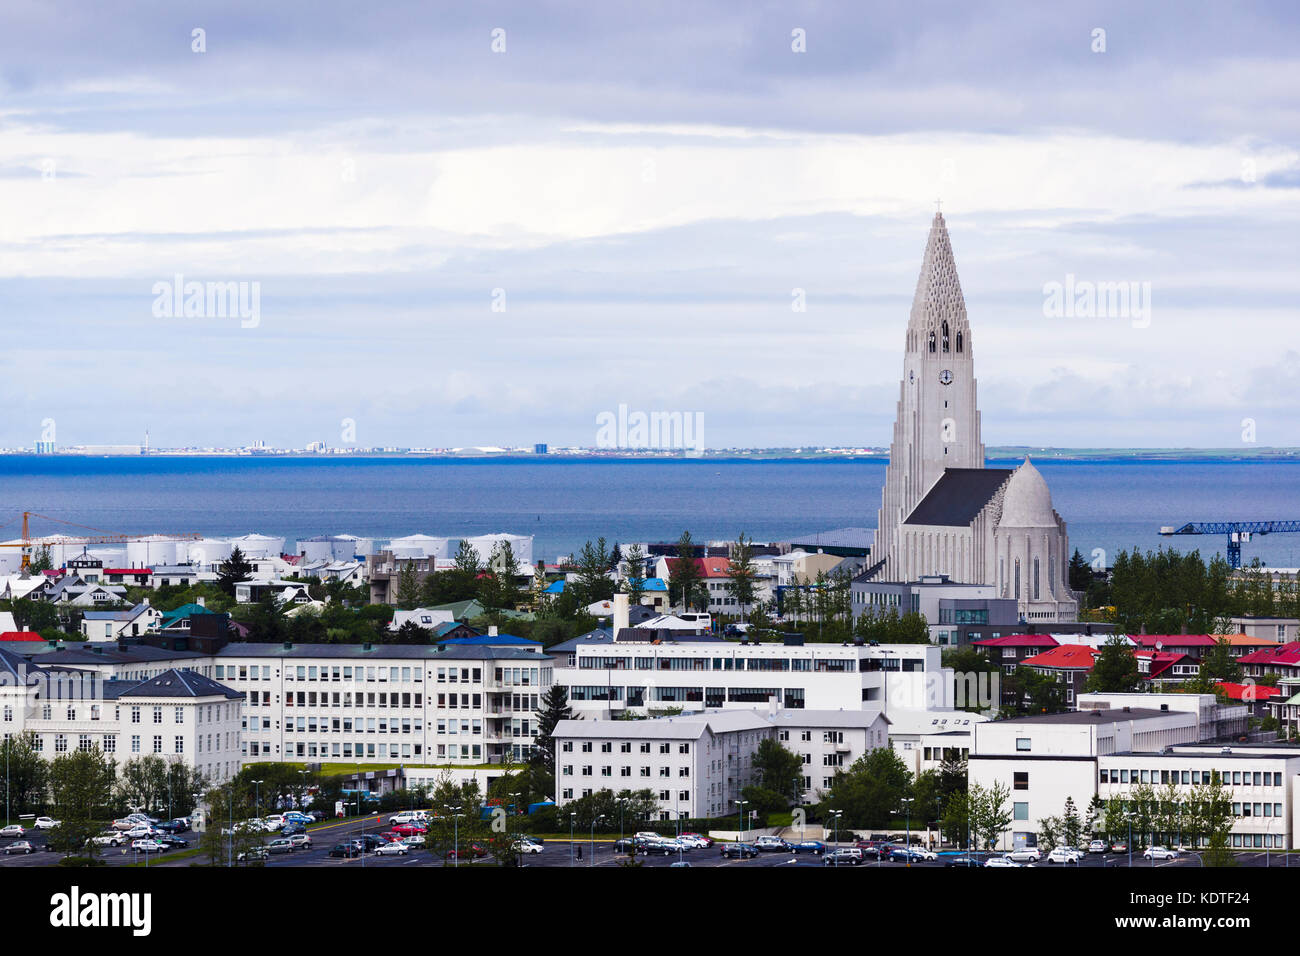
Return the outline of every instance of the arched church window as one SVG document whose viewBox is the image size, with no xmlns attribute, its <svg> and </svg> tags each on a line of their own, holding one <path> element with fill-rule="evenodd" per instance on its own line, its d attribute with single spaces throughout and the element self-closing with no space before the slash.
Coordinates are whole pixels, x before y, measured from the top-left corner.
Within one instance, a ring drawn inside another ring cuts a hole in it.
<svg viewBox="0 0 1300 956">
<path fill-rule="evenodd" d="M 934 353 L 936 350 L 936 338 L 934 330 L 930 330 L 928 336 L 928 349 L 930 353 Z"/>
<path fill-rule="evenodd" d="M 1040 600 L 1040 583 L 1039 566 L 1040 568 L 1039 558 L 1035 557 L 1033 560 L 1033 573 L 1032 586 L 1033 600 Z"/>
<path fill-rule="evenodd" d="M 963 332 L 959 330 L 956 335 L 956 353 L 963 353 Z"/>
<path fill-rule="evenodd" d="M 1014 595 L 1015 599 L 1019 600 L 1021 596 L 1021 585 L 1020 562 L 1018 558 L 1014 561 Z"/>
<path fill-rule="evenodd" d="M 948 324 L 945 320 L 941 325 L 942 333 L 942 350 L 945 354 L 950 352 L 950 333 Z"/>
</svg>

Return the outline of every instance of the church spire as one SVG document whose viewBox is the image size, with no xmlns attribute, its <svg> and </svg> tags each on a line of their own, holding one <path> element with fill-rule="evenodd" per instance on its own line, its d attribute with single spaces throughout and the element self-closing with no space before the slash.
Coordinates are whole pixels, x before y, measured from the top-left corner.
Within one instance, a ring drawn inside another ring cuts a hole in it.
<svg viewBox="0 0 1300 956">
<path fill-rule="evenodd" d="M 966 309 L 945 220 L 941 212 L 936 212 L 932 221 L 910 315 L 908 330 L 909 350 L 932 353 L 953 352 L 967 353 L 971 345 Z"/>
</svg>

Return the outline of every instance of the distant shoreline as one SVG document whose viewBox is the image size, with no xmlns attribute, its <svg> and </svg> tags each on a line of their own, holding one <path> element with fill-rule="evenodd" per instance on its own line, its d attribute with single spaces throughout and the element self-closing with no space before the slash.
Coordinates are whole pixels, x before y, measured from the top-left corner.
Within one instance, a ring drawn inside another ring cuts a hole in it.
<svg viewBox="0 0 1300 956">
<path fill-rule="evenodd" d="M 499 461 L 512 463 L 617 462 L 711 462 L 716 463 L 826 461 L 888 463 L 887 448 L 867 452 L 815 451 L 780 449 L 728 449 L 706 450 L 701 453 L 590 451 L 538 454 L 522 452 L 363 451 L 342 453 L 313 453 L 298 451 L 267 452 L 152 450 L 146 455 L 67 452 L 44 454 L 22 451 L 0 452 L 0 459 L 84 460 L 195 459 L 250 460 L 482 462 Z M 1027 457 L 1046 462 L 1207 462 L 1300 462 L 1300 448 L 1060 448 L 1025 446 L 993 446 L 986 449 L 986 461 L 1019 460 Z"/>
</svg>

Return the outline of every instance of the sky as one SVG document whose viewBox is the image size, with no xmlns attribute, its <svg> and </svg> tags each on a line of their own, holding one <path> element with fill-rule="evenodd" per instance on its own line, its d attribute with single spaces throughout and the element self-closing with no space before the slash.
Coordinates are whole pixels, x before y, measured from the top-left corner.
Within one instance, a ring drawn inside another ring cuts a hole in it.
<svg viewBox="0 0 1300 956">
<path fill-rule="evenodd" d="M 143 441 L 159 446 L 467 446 L 596 445 L 601 415 L 619 409 L 697 415 L 707 447 L 888 446 L 898 394 L 904 332 L 931 217 L 942 201 L 972 326 L 985 443 L 1069 447 L 1299 446 L 1300 180 L 1300 10 L 1290 3 L 798 3 L 316 2 L 6 2 L 0 9 L 0 392 L 0 447 Z M 1130 283 L 1143 315 L 1052 313 L 1051 284 Z M 244 293 L 242 313 L 217 307 L 228 290 Z"/>
</svg>

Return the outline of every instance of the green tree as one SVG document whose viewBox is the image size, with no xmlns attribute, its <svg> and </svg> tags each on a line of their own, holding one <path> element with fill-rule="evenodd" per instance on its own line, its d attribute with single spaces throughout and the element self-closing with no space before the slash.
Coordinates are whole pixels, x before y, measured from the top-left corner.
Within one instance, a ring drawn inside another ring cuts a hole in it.
<svg viewBox="0 0 1300 956">
<path fill-rule="evenodd" d="M 13 823 L 12 815 L 34 811 L 40 808 L 48 787 L 49 775 L 49 765 L 35 748 L 35 734 L 28 732 L 5 739 L 0 745 L 0 756 L 6 760 L 6 774 L 2 781 L 7 788 L 6 800 L 11 816 L 5 823 Z"/>
<path fill-rule="evenodd" d="M 752 763 L 757 782 L 763 788 L 782 795 L 786 806 L 799 802 L 798 797 L 802 789 L 803 767 L 802 758 L 772 738 L 766 738 L 760 741 Z"/>
<path fill-rule="evenodd" d="M 626 575 L 624 579 L 624 589 L 629 596 L 629 605 L 634 606 L 640 605 L 644 593 L 645 581 L 645 554 L 639 542 L 630 545 L 625 556 Z"/>
<path fill-rule="evenodd" d="M 569 704 L 567 690 L 563 685 L 553 684 L 542 697 L 542 708 L 538 716 L 538 726 L 534 746 L 534 753 L 548 772 L 553 774 L 555 767 L 555 742 L 552 736 L 557 724 L 562 720 L 572 719 L 572 710 Z"/>
<path fill-rule="evenodd" d="M 1009 788 L 1000 781 L 994 781 L 988 788 L 974 782 L 970 785 L 968 793 L 968 809 L 971 827 L 978 846 L 982 849 L 992 849 L 1012 824 L 1012 812 L 1008 805 L 1010 794 Z"/>
<path fill-rule="evenodd" d="M 570 586 L 574 588 L 578 604 L 583 606 L 612 598 L 614 591 L 614 583 L 609 574 L 612 557 L 604 537 L 600 537 L 595 543 L 587 541 L 582 548 L 578 556 L 576 577 Z"/>
<path fill-rule="evenodd" d="M 166 761 L 158 755 L 146 755 L 127 760 L 121 766 L 116 785 L 116 795 L 127 807 L 148 813 L 154 811 L 167 800 L 168 774 Z"/>
<path fill-rule="evenodd" d="M 1061 818 L 1061 836 L 1066 847 L 1078 848 L 1082 840 L 1083 824 L 1076 806 L 1071 796 L 1067 796 Z"/>
<path fill-rule="evenodd" d="M 676 559 L 672 564 L 669 583 L 670 601 L 674 607 L 680 607 L 688 611 L 697 608 L 701 601 L 701 595 L 705 595 L 704 600 L 708 601 L 703 585 L 702 574 L 696 557 L 695 550 L 689 531 L 684 531 L 677 542 Z"/>
<path fill-rule="evenodd" d="M 413 562 L 404 560 L 399 570 L 396 597 L 396 606 L 403 610 L 413 610 L 419 606 L 420 596 L 420 588 Z"/>
<path fill-rule="evenodd" d="M 1022 665 L 1006 678 L 1006 689 L 1010 694 L 1014 694 L 1015 708 L 1018 713 L 1025 714 L 1060 713 L 1068 709 L 1065 700 L 1065 686 L 1056 677 L 1044 674 Z"/>
<path fill-rule="evenodd" d="M 1102 647 L 1085 685 L 1087 692 L 1094 693 L 1134 692 L 1141 686 L 1142 680 L 1135 655 L 1123 636 L 1118 634 L 1109 638 Z"/>
<path fill-rule="evenodd" d="M 858 758 L 848 769 L 835 774 L 829 794 L 824 794 L 818 809 L 821 817 L 834 810 L 843 811 L 842 825 L 852 828 L 881 826 L 887 824 L 897 816 L 903 798 L 909 795 L 912 786 L 911 775 L 901 758 L 892 747 L 875 748 Z"/>
<path fill-rule="evenodd" d="M 237 546 L 232 549 L 231 556 L 219 564 L 217 585 L 223 593 L 231 597 L 235 596 L 235 585 L 239 582 L 247 580 L 254 570 L 254 566 L 245 557 L 241 549 Z"/>
<path fill-rule="evenodd" d="M 729 579 L 726 584 L 725 589 L 729 596 L 733 598 L 740 610 L 742 620 L 745 619 L 749 607 L 755 601 L 757 572 L 753 559 L 752 539 L 747 539 L 743 531 L 732 548 L 729 566 Z"/>
</svg>

